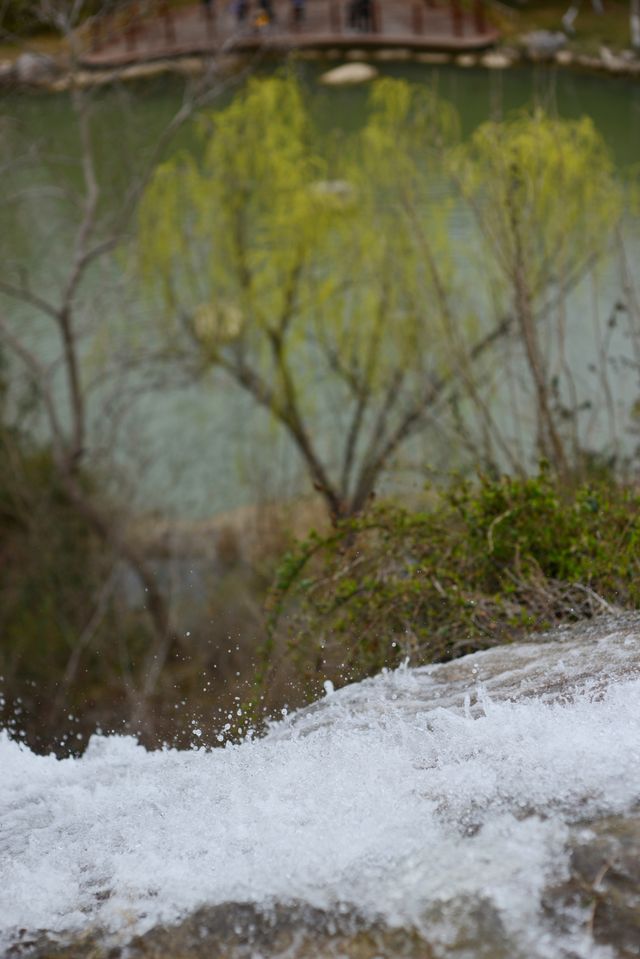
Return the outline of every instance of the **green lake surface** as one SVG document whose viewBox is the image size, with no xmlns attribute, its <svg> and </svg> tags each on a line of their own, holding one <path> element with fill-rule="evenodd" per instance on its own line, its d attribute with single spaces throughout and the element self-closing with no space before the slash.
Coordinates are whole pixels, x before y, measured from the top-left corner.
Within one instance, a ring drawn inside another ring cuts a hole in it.
<svg viewBox="0 0 640 959">
<path fill-rule="evenodd" d="M 94 415 L 92 443 L 122 462 L 129 496 L 141 509 L 167 511 L 183 517 L 209 515 L 266 498 L 291 496 L 307 488 L 301 468 L 286 438 L 230 384 L 219 381 L 187 386 L 167 381 L 161 388 L 132 400 L 126 408 L 116 455 L 109 445 L 109 423 L 102 408 Z M 2 204 L 0 208 L 0 275 L 23 270 L 30 274 L 32 288 L 45 294 L 61 286 L 69 262 L 71 237 L 67 224 L 80 178 L 78 130 L 66 95 L 20 94 L 5 96 L 0 102 L 0 164 L 3 170 Z M 542 65 L 500 71 L 385 63 L 380 73 L 431 85 L 457 108 L 465 137 L 483 120 L 503 118 L 516 110 L 539 106 L 568 119 L 589 115 L 607 143 L 621 176 L 636 179 L 640 148 L 640 83 L 626 79 L 568 71 Z M 125 87 L 95 91 L 94 132 L 98 143 L 103 212 L 118 204 L 133 171 L 147 160 L 159 135 L 183 99 L 183 81 L 165 78 Z M 124 282 L 127 264 L 116 257 L 90 273 L 83 305 L 88 326 L 98 321 L 99 336 L 86 343 L 96 377 L 112 340 L 123 326 L 145 333 L 151 306 Z M 290 66 L 300 76 L 320 132 L 337 136 L 364 121 L 368 91 L 366 87 L 324 88 L 316 80 L 329 63 L 297 61 Z M 30 335 L 44 361 L 56 363 L 55 344 L 48 328 L 28 310 L 0 297 L 0 308 Z M 589 285 L 577 291 L 571 314 L 576 317 L 594 309 L 594 296 L 599 315 L 606 316 L 617 294 L 615 277 L 604 277 L 596 293 Z M 414 443 L 404 465 L 409 486 L 421 485 L 413 467 L 422 462 L 446 470 L 447 456 L 428 439 Z M 171 149 L 195 149 L 194 128 L 187 125 L 176 138 Z M 631 249 L 639 251 L 637 223 L 629 221 Z M 210 108 L 216 109 L 233 97 L 233 85 Z M 570 343 L 580 351 L 583 338 L 578 329 Z M 635 388 L 636 374 L 632 375 L 624 389 Z M 452 229 L 465 229 L 453 218 Z"/>
</svg>

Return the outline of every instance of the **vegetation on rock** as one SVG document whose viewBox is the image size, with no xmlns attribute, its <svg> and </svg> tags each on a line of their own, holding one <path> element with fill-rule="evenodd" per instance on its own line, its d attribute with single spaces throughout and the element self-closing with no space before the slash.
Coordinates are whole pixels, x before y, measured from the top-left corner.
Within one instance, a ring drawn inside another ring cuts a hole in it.
<svg viewBox="0 0 640 959">
<path fill-rule="evenodd" d="M 418 513 L 387 502 L 373 506 L 361 516 L 342 521 L 328 536 L 313 533 L 283 560 L 271 598 L 271 636 L 260 681 L 267 688 L 281 672 L 309 698 L 318 694 L 327 678 L 337 684 L 359 679 L 409 658 L 412 666 L 442 661 L 497 644 L 514 642 L 524 635 L 620 608 L 639 608 L 640 493 L 603 477 L 575 485 L 559 484 L 545 468 L 538 476 L 527 478 L 481 476 L 477 484 L 460 481 L 444 491 L 431 490 L 430 506 Z"/>
</svg>

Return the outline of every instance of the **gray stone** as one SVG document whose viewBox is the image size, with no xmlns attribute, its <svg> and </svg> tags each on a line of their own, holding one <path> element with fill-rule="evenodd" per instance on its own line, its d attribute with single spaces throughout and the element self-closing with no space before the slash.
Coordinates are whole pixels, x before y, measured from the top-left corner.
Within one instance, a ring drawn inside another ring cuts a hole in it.
<svg viewBox="0 0 640 959">
<path fill-rule="evenodd" d="M 522 41 L 526 49 L 529 56 L 535 59 L 539 59 L 552 58 L 566 43 L 566 38 L 565 34 L 559 31 L 554 32 L 543 30 L 539 30 L 528 33 L 522 37 Z"/>
<path fill-rule="evenodd" d="M 492 51 L 483 56 L 480 61 L 481 65 L 489 69 L 506 69 L 512 65 L 512 59 L 508 54 L 498 51 Z"/>
<path fill-rule="evenodd" d="M 555 55 L 555 60 L 559 65 L 564 66 L 570 66 L 574 61 L 574 57 L 571 51 L 564 49 L 558 51 Z"/>
<path fill-rule="evenodd" d="M 598 57 L 587 55 L 581 55 L 576 57 L 575 62 L 581 67 L 591 70 L 601 70 L 603 67 L 603 61 Z"/>
<path fill-rule="evenodd" d="M 61 71 L 56 61 L 46 55 L 27 52 L 20 55 L 15 63 L 15 75 L 18 83 L 38 85 L 46 84 L 57 78 Z"/>
<path fill-rule="evenodd" d="M 364 83 L 374 79 L 378 74 L 377 69 L 372 65 L 365 63 L 348 63 L 340 66 L 328 71 L 320 76 L 320 82 L 326 85 L 347 85 Z"/>
<path fill-rule="evenodd" d="M 622 56 L 614 54 L 608 47 L 604 46 L 600 48 L 600 58 L 605 69 L 612 73 L 626 73 L 628 68 L 628 60 Z"/>
</svg>

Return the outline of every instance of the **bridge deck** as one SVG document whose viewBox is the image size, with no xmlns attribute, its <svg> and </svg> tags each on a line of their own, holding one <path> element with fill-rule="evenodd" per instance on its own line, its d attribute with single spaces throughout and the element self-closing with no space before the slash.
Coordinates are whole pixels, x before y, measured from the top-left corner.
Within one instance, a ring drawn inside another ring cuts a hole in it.
<svg viewBox="0 0 640 959">
<path fill-rule="evenodd" d="M 349 26 L 349 3 L 336 0 L 306 0 L 304 20 L 299 26 L 293 23 L 291 0 L 271 0 L 276 17 L 270 25 L 261 27 L 257 22 L 258 6 L 255 0 L 249 5 L 249 14 L 244 22 L 238 23 L 232 4 L 225 5 L 218 0 L 211 15 L 203 4 L 171 10 L 159 4 L 156 16 L 137 17 L 133 13 L 128 19 L 94 20 L 82 60 L 86 66 L 101 67 L 118 66 L 164 58 L 213 52 L 238 52 L 262 49 L 284 52 L 299 49 L 355 48 L 363 49 L 400 47 L 421 50 L 459 52 L 486 48 L 498 40 L 498 33 L 489 23 L 485 23 L 481 7 L 477 3 L 474 14 L 462 11 L 457 0 L 449 6 L 436 6 L 421 0 L 374 0 L 372 29 L 364 31 Z"/>
</svg>

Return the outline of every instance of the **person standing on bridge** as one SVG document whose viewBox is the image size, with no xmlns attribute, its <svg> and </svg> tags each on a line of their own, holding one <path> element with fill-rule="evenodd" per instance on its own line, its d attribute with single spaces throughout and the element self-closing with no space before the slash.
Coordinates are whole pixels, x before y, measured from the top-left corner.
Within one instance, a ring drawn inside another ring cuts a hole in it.
<svg viewBox="0 0 640 959">
<path fill-rule="evenodd" d="M 243 24 L 247 18 L 249 7 L 248 0 L 234 0 L 233 8 L 238 25 Z"/>
<path fill-rule="evenodd" d="M 292 0 L 292 9 L 293 17 L 292 17 L 294 26 L 299 26 L 303 22 L 305 15 L 305 0 Z"/>
<path fill-rule="evenodd" d="M 259 7 L 263 17 L 266 20 L 267 24 L 271 24 L 274 20 L 274 12 L 272 4 L 272 0 L 259 0 Z"/>
<path fill-rule="evenodd" d="M 349 23 L 352 29 L 358 30 L 362 32 L 373 32 L 373 13 L 372 0 L 352 0 L 349 11 Z"/>
</svg>

